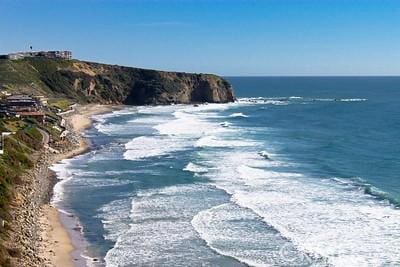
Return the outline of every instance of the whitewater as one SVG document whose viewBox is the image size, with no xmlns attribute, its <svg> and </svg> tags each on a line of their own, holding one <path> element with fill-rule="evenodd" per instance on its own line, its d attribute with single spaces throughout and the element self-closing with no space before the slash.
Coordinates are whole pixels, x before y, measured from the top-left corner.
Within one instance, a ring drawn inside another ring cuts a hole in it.
<svg viewBox="0 0 400 267">
<path fill-rule="evenodd" d="M 64 181 L 56 186 L 55 198 L 65 209 L 79 217 L 89 246 L 86 252 L 91 258 L 98 257 L 101 261 L 91 264 L 96 266 L 400 266 L 400 211 L 397 207 L 397 195 L 369 178 L 361 169 L 353 168 L 359 161 L 351 161 L 359 154 L 356 141 L 351 140 L 354 147 L 344 146 L 348 141 L 344 135 L 345 123 L 334 134 L 332 128 L 323 133 L 322 114 L 331 110 L 366 109 L 372 100 L 366 95 L 357 93 L 353 96 L 297 95 L 240 98 L 234 103 L 224 104 L 182 105 L 150 107 L 133 107 L 95 117 L 95 127 L 86 133 L 93 143 L 93 151 L 53 167 Z M 309 116 L 307 121 L 298 114 L 320 114 L 319 120 Z M 328 143 L 333 133 L 338 143 Z M 348 157 L 344 149 L 352 150 Z"/>
</svg>

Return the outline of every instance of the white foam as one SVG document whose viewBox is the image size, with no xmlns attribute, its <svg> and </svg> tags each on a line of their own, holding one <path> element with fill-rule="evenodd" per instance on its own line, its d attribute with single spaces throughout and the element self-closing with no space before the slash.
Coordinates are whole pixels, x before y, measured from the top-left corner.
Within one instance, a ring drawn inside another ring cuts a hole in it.
<svg viewBox="0 0 400 267">
<path fill-rule="evenodd" d="M 127 179 L 119 179 L 115 177 L 108 178 L 92 178 L 94 177 L 88 178 L 87 176 L 81 177 L 80 177 L 75 174 L 74 173 L 74 177 L 73 182 L 74 186 L 86 187 L 95 188 L 112 187 L 124 185 L 128 185 L 134 183 L 134 182 Z"/>
<path fill-rule="evenodd" d="M 400 212 L 385 201 L 378 201 L 374 198 L 364 193 L 363 189 L 358 190 L 356 186 L 346 183 L 337 183 L 332 180 L 324 180 L 308 178 L 296 173 L 271 171 L 265 168 L 272 166 L 279 166 L 276 161 L 267 161 L 255 151 L 250 151 L 251 146 L 233 145 L 230 140 L 219 136 L 212 135 L 201 137 L 195 145 L 202 147 L 232 147 L 232 150 L 207 151 L 202 153 L 199 161 L 193 163 L 208 167 L 208 171 L 204 175 L 213 181 L 215 185 L 233 195 L 233 201 L 243 207 L 249 208 L 263 218 L 265 222 L 271 225 L 300 250 L 316 258 L 324 259 L 334 266 L 374 266 L 388 265 L 393 266 L 400 264 Z M 210 222 L 206 217 L 211 215 L 206 212 L 200 214 L 192 223 L 209 245 L 222 254 L 232 256 L 248 263 L 255 257 L 244 258 L 239 252 L 224 250 L 215 245 L 223 237 L 217 235 L 210 227 Z M 239 139 L 244 144 L 251 144 L 253 140 Z M 257 261 L 251 264 L 257 265 L 266 263 Z"/>
<path fill-rule="evenodd" d="M 101 219 L 105 232 L 104 239 L 109 240 L 116 242 L 119 236 L 125 232 L 129 230 L 131 221 L 130 218 L 131 207 L 131 203 L 132 199 L 130 198 L 121 199 L 115 200 L 103 206 L 99 209 L 99 214 L 97 217 Z"/>
<path fill-rule="evenodd" d="M 99 176 L 103 177 L 106 176 L 110 176 L 115 177 L 127 174 L 137 174 L 150 173 L 154 173 L 154 170 L 133 169 L 131 170 L 119 170 L 99 171 L 81 171 L 81 170 L 74 172 L 74 175 L 80 177 L 78 176 L 91 177 L 95 177 Z"/>
<path fill-rule="evenodd" d="M 184 105 L 178 104 L 180 105 L 169 105 L 149 106 L 142 106 L 138 107 L 138 113 L 141 114 L 154 115 L 158 116 L 169 115 L 178 110 L 179 110 L 190 107 L 188 105 Z"/>
<path fill-rule="evenodd" d="M 88 160 L 89 163 L 91 163 L 99 161 L 106 161 L 119 160 L 123 159 L 123 158 L 120 153 L 114 153 L 111 152 L 107 153 L 94 153 Z"/>
<path fill-rule="evenodd" d="M 333 180 L 324 180 L 308 178 L 296 173 L 274 172 L 264 168 L 261 162 L 269 162 L 256 159 L 254 155 L 238 152 L 221 151 L 213 156 L 213 160 L 208 162 L 209 172 L 205 175 L 215 182 L 216 186 L 225 190 L 233 196 L 234 202 L 243 207 L 249 208 L 255 212 L 295 245 L 300 250 L 317 258 L 325 258 L 331 264 L 335 266 L 379 266 L 385 265 L 394 266 L 400 264 L 400 212 L 385 201 L 378 201 L 350 184 L 337 183 Z"/>
<path fill-rule="evenodd" d="M 351 194 L 344 199 L 339 198 L 344 196 L 334 190 L 316 188 L 311 190 L 296 183 L 296 191 L 292 192 L 291 184 L 286 183 L 289 188 L 276 192 L 267 194 L 258 191 L 236 193 L 234 197 L 238 204 L 251 208 L 259 214 L 269 223 L 279 230 L 281 234 L 293 241 L 299 248 L 311 254 L 326 257 L 333 266 L 345 266 L 351 262 L 356 266 L 375 266 L 385 264 L 394 265 L 398 264 L 399 260 L 396 255 L 399 255 L 399 213 L 390 207 L 383 206 L 366 199 L 360 201 L 356 199 L 362 197 Z"/>
<path fill-rule="evenodd" d="M 233 203 L 204 210 L 196 215 L 188 207 L 196 209 L 204 199 L 192 202 L 198 185 L 171 187 L 140 192 L 132 202 L 131 216 L 127 219 L 125 210 L 121 212 L 123 220 L 129 220 L 128 224 L 118 225 L 121 219 L 109 214 L 103 223 L 111 225 L 116 221 L 117 234 L 106 237 L 116 241 L 115 247 L 107 253 L 106 259 L 108 266 L 128 266 L 133 263 L 145 265 L 154 264 L 178 265 L 190 259 L 200 261 L 202 256 L 209 255 L 207 251 L 199 251 L 202 247 L 194 243 L 197 237 L 188 221 L 194 216 L 191 223 L 208 245 L 221 254 L 230 256 L 252 265 L 271 265 L 280 258 L 269 257 L 266 250 L 252 250 L 250 246 L 262 241 L 260 232 L 245 232 L 245 228 L 230 227 L 242 220 L 260 218 L 279 232 L 280 240 L 292 245 L 290 252 L 300 251 L 316 258 L 325 259 L 333 266 L 400 266 L 400 212 L 387 203 L 367 195 L 354 184 L 313 178 L 297 173 L 277 171 L 268 168 L 292 164 L 279 161 L 279 154 L 271 162 L 262 157 L 271 154 L 269 149 L 248 138 L 243 129 L 232 127 L 227 129 L 213 119 L 220 118 L 211 110 L 225 109 L 230 106 L 202 105 L 198 107 L 178 105 L 173 107 L 139 107 L 139 113 L 158 116 L 162 119 L 152 117 L 133 120 L 131 124 L 150 124 L 159 132 L 152 136 L 142 136 L 133 139 L 125 145 L 124 158 L 134 160 L 166 155 L 195 146 L 209 149 L 199 149 L 198 156 L 183 169 L 211 179 L 213 185 L 231 194 Z M 281 98 L 260 98 L 240 100 L 245 105 L 257 103 L 279 105 L 299 102 L 300 97 Z M 320 101 L 366 101 L 362 99 L 321 99 L 301 98 L 303 102 Z M 242 249 L 235 245 L 240 242 L 250 244 Z M 238 112 L 232 117 L 245 117 L 244 113 Z M 262 149 L 268 149 L 268 153 L 257 154 Z M 270 243 L 280 246 L 284 243 Z"/>
<path fill-rule="evenodd" d="M 263 224 L 256 215 L 249 210 L 241 208 L 233 203 L 226 203 L 207 210 L 201 211 L 193 218 L 191 222 L 194 228 L 212 249 L 220 254 L 232 257 L 251 266 L 308 266 L 311 262 L 307 256 L 297 250 L 286 240 L 273 229 L 267 225 Z M 285 248 L 284 253 L 281 248 Z"/>
<path fill-rule="evenodd" d="M 161 116 L 153 116 L 149 117 L 142 117 L 133 119 L 128 121 L 127 123 L 138 124 L 147 124 L 154 125 L 162 123 L 166 121 L 166 118 Z"/>
<path fill-rule="evenodd" d="M 64 184 L 70 180 L 71 180 L 73 176 L 71 170 L 69 170 L 69 168 L 71 164 L 71 160 L 69 159 L 65 159 L 55 164 L 50 167 L 50 169 L 56 173 L 56 176 L 59 181 L 54 186 L 53 191 L 53 195 L 51 201 L 52 204 L 56 204 L 62 201 L 64 193 Z"/>
<path fill-rule="evenodd" d="M 234 103 L 228 103 L 224 104 L 216 103 L 208 103 L 206 104 L 201 104 L 197 106 L 185 106 L 184 109 L 186 112 L 193 113 L 201 113 L 213 111 L 219 112 L 230 108 L 231 107 L 237 105 Z"/>
<path fill-rule="evenodd" d="M 137 111 L 136 107 L 130 107 L 132 108 L 127 108 L 120 110 L 115 111 L 108 113 L 97 115 L 92 116 L 93 120 L 94 118 L 95 123 L 94 127 L 100 132 L 108 135 L 117 134 L 124 132 L 125 132 L 130 129 L 130 125 L 125 123 L 123 124 L 107 123 L 107 121 L 111 118 L 113 118 L 125 115 L 133 115 L 137 113 Z"/>
<path fill-rule="evenodd" d="M 147 158 L 151 157 L 168 155 L 173 152 L 184 150 L 187 146 L 184 140 L 175 138 L 158 136 L 141 136 L 131 140 L 125 145 L 126 151 L 123 156 L 127 160 L 138 160 Z"/>
<path fill-rule="evenodd" d="M 95 123 L 95 128 L 100 132 L 109 135 L 115 135 L 128 132 L 129 125 L 128 128 L 126 124 L 123 124 L 125 125 L 110 123 L 97 123 L 96 125 Z"/>
<path fill-rule="evenodd" d="M 87 162 L 90 163 L 98 161 L 105 161 L 122 160 L 123 158 L 121 154 L 123 150 L 123 144 L 124 143 L 120 142 L 119 143 L 107 144 L 109 145 L 98 147 L 97 149 L 93 150 L 84 155 L 88 158 Z"/>
<path fill-rule="evenodd" d="M 190 220 L 203 207 L 207 207 L 208 201 L 214 201 L 210 195 L 206 200 L 201 197 L 210 189 L 201 185 L 194 184 L 190 185 L 181 185 L 157 189 L 145 190 L 137 195 L 132 201 L 132 206 L 130 220 L 130 228 L 119 235 L 113 248 L 107 252 L 105 259 L 108 266 L 114 267 L 133 266 L 193 266 L 201 262 L 207 265 L 208 259 L 217 259 L 221 256 L 216 255 L 204 246 L 197 237 L 197 234 L 192 227 Z"/>
<path fill-rule="evenodd" d="M 356 102 L 367 101 L 367 99 L 361 98 L 342 98 L 344 99 L 336 98 L 338 99 L 332 98 L 315 98 L 296 96 L 292 96 L 288 97 L 255 97 L 239 98 L 237 101 L 238 104 L 245 105 L 263 104 L 264 105 L 287 105 L 293 103 L 297 103 L 301 102 L 302 103 L 319 102 L 332 102 L 336 101 L 341 102 Z"/>
<path fill-rule="evenodd" d="M 252 105 L 256 104 L 271 105 L 288 105 L 289 103 L 289 101 L 280 99 L 278 98 L 274 98 L 256 97 L 251 97 L 249 98 L 239 98 L 237 101 L 238 104 L 243 105 Z"/>
<path fill-rule="evenodd" d="M 347 99 L 340 99 L 340 101 L 345 102 L 360 102 L 367 101 L 367 99 L 357 98 L 351 98 Z"/>
<path fill-rule="evenodd" d="M 247 118 L 248 116 L 240 112 L 236 113 L 232 113 L 231 115 L 228 116 L 231 117 L 240 117 Z"/>
<path fill-rule="evenodd" d="M 153 109 L 146 108 L 142 108 L 132 110 L 124 110 L 118 111 L 95 117 L 96 122 L 95 127 L 98 131 L 104 134 L 109 135 L 116 136 L 128 134 L 137 131 L 138 127 L 147 127 L 158 124 L 164 122 L 169 119 L 167 118 L 168 112 L 165 112 L 165 110 L 159 110 L 157 114 Z M 111 120 L 109 119 L 117 118 L 121 116 L 125 116 L 130 115 L 133 117 L 139 113 L 142 113 L 142 109 L 150 112 L 145 115 L 140 115 L 144 117 L 137 117 L 127 121 L 122 121 L 120 122 Z M 149 111 L 153 111 L 152 113 Z"/>
<path fill-rule="evenodd" d="M 188 171 L 195 173 L 203 173 L 208 172 L 208 169 L 206 167 L 192 163 L 193 162 L 189 162 L 185 167 L 183 170 Z"/>
<path fill-rule="evenodd" d="M 212 136 L 207 136 L 203 137 L 196 141 L 195 147 L 240 147 L 253 146 L 256 144 L 253 142 L 251 142 L 243 140 L 237 140 L 219 139 L 218 137 L 214 136 L 210 135 Z"/>
<path fill-rule="evenodd" d="M 222 128 L 215 124 L 206 121 L 199 118 L 199 116 L 180 111 L 176 111 L 173 115 L 174 115 L 176 119 L 170 121 L 165 123 L 154 126 L 154 127 L 160 134 L 165 135 L 170 135 L 193 136 L 200 136 L 205 134 L 218 132 L 223 130 Z"/>
</svg>

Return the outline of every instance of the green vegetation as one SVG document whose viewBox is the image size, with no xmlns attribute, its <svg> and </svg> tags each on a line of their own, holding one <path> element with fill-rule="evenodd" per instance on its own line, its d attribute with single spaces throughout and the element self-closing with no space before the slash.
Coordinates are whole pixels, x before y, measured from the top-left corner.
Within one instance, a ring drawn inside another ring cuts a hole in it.
<svg viewBox="0 0 400 267">
<path fill-rule="evenodd" d="M 8 204 L 9 198 L 12 194 L 12 190 L 10 190 L 15 181 L 18 181 L 19 177 L 28 169 L 33 167 L 33 152 L 40 149 L 42 144 L 42 136 L 35 126 L 32 125 L 20 130 L 15 134 L 6 137 L 4 145 L 4 154 L 0 155 L 0 218 L 6 218 L 7 214 L 5 211 L 6 205 Z M 0 128 L 2 132 L 10 130 L 6 128 L 5 129 L 3 121 L 0 121 Z"/>
<path fill-rule="evenodd" d="M 42 135 L 38 130 L 36 125 L 20 120 L 0 120 L 0 132 L 12 131 L 16 130 L 15 134 L 6 137 L 4 145 L 4 154 L 0 154 L 0 218 L 7 221 L 9 217 L 8 210 L 9 203 L 14 193 L 13 189 L 14 185 L 23 183 L 22 177 L 25 172 L 34 166 L 35 158 L 35 151 L 38 151 L 42 146 Z M 0 266 L 8 266 L 9 263 L 7 259 L 10 252 L 0 243 Z M 6 234 L 7 224 L 5 229 L 0 229 L 0 238 L 4 240 Z"/>
<path fill-rule="evenodd" d="M 2 121 L 4 125 L 5 128 L 12 132 L 17 132 L 17 131 L 26 127 L 27 123 L 24 121 L 18 118 L 9 118 L 11 119 L 4 120 Z"/>
<path fill-rule="evenodd" d="M 62 98 L 60 98 L 49 99 L 48 104 L 52 107 L 54 107 L 63 111 L 65 111 L 69 110 L 69 108 L 74 102 L 68 99 Z"/>
<path fill-rule="evenodd" d="M 62 110 L 66 110 L 71 103 L 106 102 L 118 102 L 116 95 L 122 94 L 118 92 L 114 92 L 112 85 L 114 81 L 109 80 L 107 76 L 100 76 L 95 73 L 101 71 L 101 67 L 105 66 L 112 71 L 114 67 L 112 66 L 89 63 L 73 60 L 52 59 L 42 58 L 25 58 L 27 59 L 15 60 L 0 59 L 0 89 L 3 88 L 12 93 L 16 94 L 43 95 L 50 98 L 49 103 Z M 92 83 L 96 84 L 95 91 L 89 93 Z"/>
<path fill-rule="evenodd" d="M 0 59 L 0 85 L 6 86 L 6 89 L 12 93 L 20 93 L 32 95 L 45 95 L 51 97 L 58 97 L 81 98 L 71 90 L 71 81 L 68 81 L 68 77 L 64 77 L 60 69 L 69 68 L 72 66 L 72 61 L 40 58 L 26 58 L 28 59 L 14 60 Z"/>
<path fill-rule="evenodd" d="M 137 105 L 154 104 L 213 102 L 228 102 L 234 100 L 232 89 L 228 82 L 216 75 L 204 74 L 195 74 L 159 71 L 87 62 L 76 60 L 48 59 L 43 58 L 28 58 L 19 60 L 0 60 L 0 87 L 6 88 L 10 93 L 20 93 L 34 95 L 42 95 L 52 99 L 67 99 L 72 102 L 79 103 L 88 103 L 117 104 L 121 103 Z M 65 103 L 58 103 L 60 107 L 65 107 Z"/>
</svg>

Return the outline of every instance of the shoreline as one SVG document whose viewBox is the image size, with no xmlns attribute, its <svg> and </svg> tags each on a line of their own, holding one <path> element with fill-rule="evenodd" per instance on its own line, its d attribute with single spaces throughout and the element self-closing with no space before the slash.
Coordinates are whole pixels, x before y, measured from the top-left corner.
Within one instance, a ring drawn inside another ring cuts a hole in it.
<svg viewBox="0 0 400 267">
<path fill-rule="evenodd" d="M 46 264 L 53 266 L 73 267 L 74 266 L 86 266 L 87 259 L 82 256 L 82 254 L 86 248 L 86 244 L 81 232 L 81 228 L 76 217 L 64 211 L 56 204 L 51 203 L 49 198 L 49 202 L 44 204 L 39 218 L 39 222 L 41 229 L 41 258 L 45 259 Z M 116 109 L 116 106 L 106 105 L 96 105 L 90 104 L 88 105 L 78 106 L 74 107 L 74 111 L 63 116 L 72 135 L 74 135 L 78 144 L 75 148 L 64 153 L 54 155 L 49 167 L 65 159 L 69 159 L 85 153 L 90 150 L 90 143 L 83 135 L 84 131 L 91 127 L 93 124 L 92 116 L 107 113 Z M 54 175 L 53 182 L 49 189 L 49 195 L 53 195 L 55 185 L 64 180 L 60 180 Z"/>
</svg>

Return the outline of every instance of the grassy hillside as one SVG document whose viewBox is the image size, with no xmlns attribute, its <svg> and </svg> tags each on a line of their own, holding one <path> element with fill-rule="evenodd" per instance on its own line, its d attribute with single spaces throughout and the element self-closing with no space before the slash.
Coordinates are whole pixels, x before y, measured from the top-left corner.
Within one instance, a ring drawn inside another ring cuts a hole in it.
<svg viewBox="0 0 400 267">
<path fill-rule="evenodd" d="M 55 60 L 35 58 L 29 58 L 31 59 L 13 60 L 0 59 L 0 84 L 8 91 L 12 93 L 20 93 L 38 95 L 43 95 L 52 98 L 67 98 L 82 102 L 87 102 L 85 94 L 81 92 L 73 91 L 73 87 L 67 78 L 63 76 L 62 69 L 72 68 L 74 62 L 65 60 Z"/>
<path fill-rule="evenodd" d="M 229 102 L 234 100 L 232 88 L 227 81 L 215 75 L 168 72 L 86 62 L 75 60 L 49 59 L 42 58 L 28 58 L 13 61 L 0 58 L 0 86 L 13 93 L 20 93 L 42 95 L 52 98 L 66 98 L 76 102 L 85 103 L 91 102 L 104 103 L 121 103 L 138 105 L 151 104 L 185 103 L 202 102 Z"/>
<path fill-rule="evenodd" d="M 8 206 L 14 194 L 14 185 L 25 183 L 22 179 L 24 173 L 33 167 L 36 160 L 35 152 L 39 151 L 42 146 L 42 135 L 37 129 L 36 125 L 20 121 L 21 120 L 12 120 L 10 121 L 0 120 L 0 132 L 18 130 L 15 134 L 8 136 L 5 141 L 4 148 L 5 152 L 0 157 L 0 218 L 7 221 L 10 219 Z M 0 266 L 8 266 L 8 261 L 9 255 L 13 253 L 3 246 L 3 242 L 0 242 Z M 5 228 L 0 228 L 0 240 L 7 238 L 6 234 L 8 229 L 8 224 L 5 224 Z"/>
</svg>

